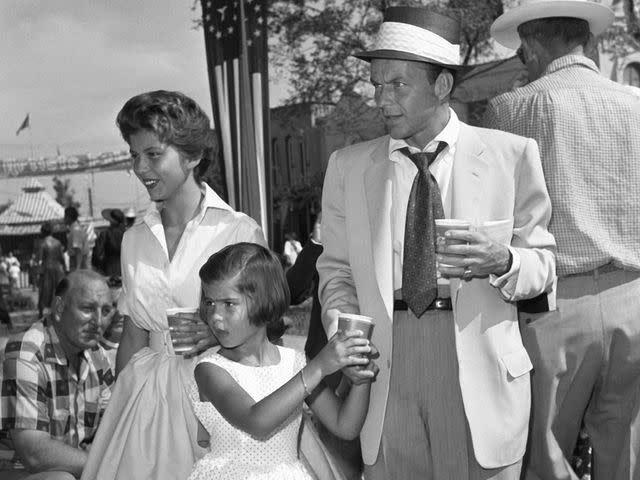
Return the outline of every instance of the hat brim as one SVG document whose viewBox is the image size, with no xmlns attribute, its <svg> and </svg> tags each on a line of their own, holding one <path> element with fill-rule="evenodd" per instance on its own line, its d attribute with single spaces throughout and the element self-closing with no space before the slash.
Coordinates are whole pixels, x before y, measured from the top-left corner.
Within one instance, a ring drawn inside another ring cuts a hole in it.
<svg viewBox="0 0 640 480">
<path fill-rule="evenodd" d="M 101 214 L 104 219 L 110 222 L 122 222 L 124 218 L 124 214 L 122 219 L 120 219 L 114 216 L 113 212 L 118 209 L 108 208 L 102 210 Z"/>
<path fill-rule="evenodd" d="M 520 46 L 520 39 L 517 29 L 523 23 L 534 20 L 553 17 L 566 17 L 583 19 L 589 23 L 591 32 L 595 35 L 602 33 L 610 26 L 614 19 L 614 13 L 610 8 L 602 4 L 588 1 L 564 0 L 552 0 L 550 1 L 542 1 L 524 4 L 509 10 L 495 20 L 490 29 L 492 37 L 499 43 L 507 48 L 516 49 Z"/>
<path fill-rule="evenodd" d="M 389 59 L 413 61 L 424 63 L 436 64 L 454 70 L 461 70 L 465 68 L 462 65 L 446 64 L 427 57 L 397 50 L 385 50 L 381 49 L 379 50 L 375 50 L 357 53 L 353 55 L 354 57 L 369 62 L 374 59 Z"/>
</svg>

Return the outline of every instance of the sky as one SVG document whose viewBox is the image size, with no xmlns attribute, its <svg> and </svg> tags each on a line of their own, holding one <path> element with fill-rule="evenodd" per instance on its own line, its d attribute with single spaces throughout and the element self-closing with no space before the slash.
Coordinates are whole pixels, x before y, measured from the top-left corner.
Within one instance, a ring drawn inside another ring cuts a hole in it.
<svg viewBox="0 0 640 480">
<path fill-rule="evenodd" d="M 58 147 L 63 155 L 127 150 L 115 126 L 116 114 L 127 99 L 139 93 L 156 89 L 179 90 L 195 99 L 211 117 L 212 112 L 208 81 L 203 32 L 193 29 L 193 21 L 200 13 L 199 1 L 193 11 L 194 0 L 0 0 L 0 30 L 2 34 L 0 45 L 0 159 L 48 156 L 55 155 Z M 95 214 L 103 207 L 135 205 L 142 209 L 147 202 L 145 189 L 140 189 L 134 176 L 124 172 L 110 174 L 71 175 L 71 184 L 82 204 L 80 213 L 88 214 L 88 189 L 92 190 Z M 28 179 L 0 179 L 0 205 L 15 197 Z M 277 106 L 284 96 L 286 85 L 272 84 L 270 106 Z M 16 135 L 16 131 L 28 112 L 31 128 Z M 51 178 L 38 177 L 48 191 L 53 194 Z"/>
<path fill-rule="evenodd" d="M 201 13 L 198 1 L 196 11 L 191 10 L 195 0 L 54 0 L 1 0 L 0 5 L 0 28 L 2 32 L 0 82 L 0 159 L 31 155 L 32 148 L 35 156 L 55 154 L 57 145 L 63 154 L 84 153 L 97 153 L 125 148 L 115 126 L 114 119 L 120 108 L 128 98 L 144 91 L 158 89 L 179 90 L 194 98 L 210 116 L 211 112 L 203 33 L 192 28 L 192 20 Z M 23 131 L 17 138 L 15 133 L 28 112 L 32 129 Z M 274 107 L 282 97 L 283 88 L 273 85 L 271 103 Z"/>
</svg>

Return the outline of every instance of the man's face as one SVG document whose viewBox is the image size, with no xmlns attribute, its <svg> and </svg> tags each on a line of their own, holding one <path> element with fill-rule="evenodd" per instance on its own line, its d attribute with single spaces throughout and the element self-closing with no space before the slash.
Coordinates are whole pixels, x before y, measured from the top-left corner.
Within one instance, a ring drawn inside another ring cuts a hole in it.
<svg viewBox="0 0 640 480">
<path fill-rule="evenodd" d="M 373 59 L 371 63 L 371 81 L 375 89 L 374 98 L 392 138 L 403 139 L 410 145 L 422 148 L 431 140 L 433 127 L 436 120 L 435 112 L 441 105 L 441 101 L 435 93 L 434 86 L 429 83 L 429 66 L 419 62 L 385 59 Z"/>
<path fill-rule="evenodd" d="M 95 279 L 91 279 L 71 286 L 64 299 L 56 298 L 56 322 L 58 335 L 67 355 L 96 347 L 111 319 L 112 304 L 110 291 L 105 281 Z"/>
</svg>

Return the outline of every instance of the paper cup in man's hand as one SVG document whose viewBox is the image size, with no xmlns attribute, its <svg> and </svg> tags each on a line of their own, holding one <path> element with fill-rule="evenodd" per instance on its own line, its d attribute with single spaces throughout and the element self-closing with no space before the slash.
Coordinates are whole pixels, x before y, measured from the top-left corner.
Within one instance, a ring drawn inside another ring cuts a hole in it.
<svg viewBox="0 0 640 480">
<path fill-rule="evenodd" d="M 370 340 L 371 338 L 374 326 L 374 322 L 372 318 L 367 316 L 347 313 L 340 313 L 338 319 L 338 330 L 344 332 L 354 330 L 358 330 L 362 331 L 364 337 Z"/>
<path fill-rule="evenodd" d="M 445 233 L 450 230 L 469 230 L 470 226 L 470 222 L 465 220 L 453 219 L 435 219 L 436 235 L 437 238 L 446 238 Z M 452 245 L 455 244 L 463 244 L 468 243 L 460 240 L 446 239 L 447 243 Z"/>
</svg>

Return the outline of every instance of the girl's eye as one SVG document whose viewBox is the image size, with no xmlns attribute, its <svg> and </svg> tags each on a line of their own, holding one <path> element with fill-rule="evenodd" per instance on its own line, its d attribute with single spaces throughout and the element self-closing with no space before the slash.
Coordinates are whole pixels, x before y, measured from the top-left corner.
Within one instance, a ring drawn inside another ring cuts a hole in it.
<svg viewBox="0 0 640 480">
<path fill-rule="evenodd" d="M 147 154 L 150 159 L 156 159 L 160 157 L 162 153 L 160 152 L 155 152 L 151 151 L 153 152 L 148 152 L 148 154 Z"/>
<path fill-rule="evenodd" d="M 211 307 L 215 305 L 215 302 L 211 300 L 206 300 L 205 299 L 204 304 L 207 307 Z"/>
</svg>

